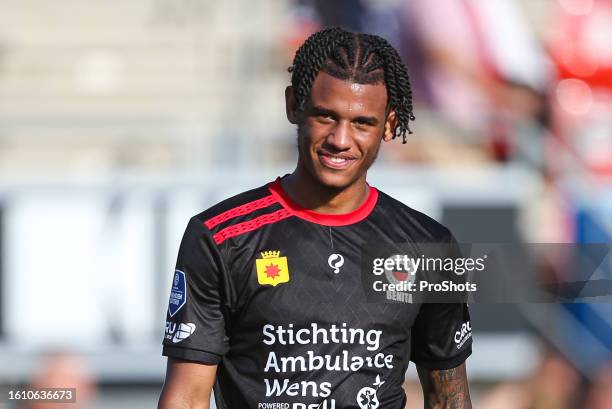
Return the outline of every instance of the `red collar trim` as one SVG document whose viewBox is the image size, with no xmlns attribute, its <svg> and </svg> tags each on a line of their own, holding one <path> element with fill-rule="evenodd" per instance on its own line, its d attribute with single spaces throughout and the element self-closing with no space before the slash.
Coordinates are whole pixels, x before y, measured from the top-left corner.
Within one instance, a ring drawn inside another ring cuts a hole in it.
<svg viewBox="0 0 612 409">
<path fill-rule="evenodd" d="M 351 212 L 343 214 L 325 214 L 304 208 L 291 199 L 284 190 L 281 184 L 281 178 L 279 177 L 267 186 L 272 194 L 284 208 L 291 212 L 295 216 L 306 220 L 315 223 L 328 226 L 341 226 L 353 224 L 361 221 L 370 215 L 376 205 L 378 198 L 378 190 L 370 185 L 368 197 L 360 207 Z"/>
</svg>

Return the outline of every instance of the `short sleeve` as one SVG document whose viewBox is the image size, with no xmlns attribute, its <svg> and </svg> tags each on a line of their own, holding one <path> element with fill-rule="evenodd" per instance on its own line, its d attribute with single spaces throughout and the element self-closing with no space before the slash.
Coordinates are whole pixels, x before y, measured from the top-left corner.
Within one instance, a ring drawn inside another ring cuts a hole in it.
<svg viewBox="0 0 612 409">
<path fill-rule="evenodd" d="M 444 303 L 431 302 L 422 304 L 411 331 L 411 360 L 418 365 L 433 370 L 451 369 L 461 364 L 472 354 L 472 330 L 468 305 L 462 302 Z M 452 234 L 448 231 L 448 257 L 462 257 L 458 244 Z"/>
<path fill-rule="evenodd" d="M 451 369 L 463 363 L 471 354 L 472 348 L 472 331 L 468 308 L 467 304 L 451 303 L 446 304 L 434 303 L 428 303 L 422 305 L 411 332 L 411 359 L 416 365 L 435 370 Z"/>
<path fill-rule="evenodd" d="M 227 297 L 229 285 L 227 274 L 222 257 L 208 230 L 195 216 L 190 220 L 181 242 L 169 299 L 162 353 L 166 356 L 211 364 L 218 364 L 228 348 L 228 339 L 226 327 L 229 312 Z"/>
</svg>

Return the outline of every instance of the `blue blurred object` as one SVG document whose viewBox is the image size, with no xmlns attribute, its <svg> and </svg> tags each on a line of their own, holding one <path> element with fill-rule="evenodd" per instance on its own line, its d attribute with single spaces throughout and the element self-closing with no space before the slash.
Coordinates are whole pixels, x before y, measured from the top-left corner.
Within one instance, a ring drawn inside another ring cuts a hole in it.
<svg viewBox="0 0 612 409">
<path fill-rule="evenodd" d="M 571 304 L 564 304 L 564 307 L 576 321 L 577 325 L 573 325 L 572 332 L 566 335 L 570 344 L 570 351 L 583 368 L 587 370 L 589 375 L 593 375 L 604 365 L 612 360 L 612 305 L 601 303 L 575 303 Z M 612 243 L 612 237 L 605 224 L 605 220 L 610 220 L 610 210 L 597 208 L 595 202 L 578 208 L 575 219 L 576 225 L 576 243 Z M 611 259 L 604 259 L 596 274 L 612 279 Z M 607 203 L 603 201 L 599 203 Z"/>
</svg>

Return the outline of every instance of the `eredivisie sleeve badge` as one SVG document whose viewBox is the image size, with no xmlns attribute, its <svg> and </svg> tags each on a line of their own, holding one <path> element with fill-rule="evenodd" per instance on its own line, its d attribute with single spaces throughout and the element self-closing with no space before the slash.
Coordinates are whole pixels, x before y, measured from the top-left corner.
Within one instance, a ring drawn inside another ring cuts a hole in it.
<svg viewBox="0 0 612 409">
<path fill-rule="evenodd" d="M 261 253 L 262 258 L 256 259 L 257 282 L 262 285 L 270 285 L 275 286 L 279 284 L 288 282 L 290 278 L 289 274 L 287 257 L 280 257 L 280 251 L 265 251 Z"/>
</svg>

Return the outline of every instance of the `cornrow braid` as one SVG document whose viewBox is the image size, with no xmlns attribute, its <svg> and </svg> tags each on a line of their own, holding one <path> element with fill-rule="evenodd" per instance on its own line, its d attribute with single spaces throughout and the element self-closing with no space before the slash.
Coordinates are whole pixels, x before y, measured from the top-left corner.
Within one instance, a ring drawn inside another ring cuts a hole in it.
<svg viewBox="0 0 612 409">
<path fill-rule="evenodd" d="M 292 74 L 291 81 L 298 109 L 303 110 L 316 77 L 321 70 L 337 78 L 363 84 L 374 84 L 383 82 L 387 91 L 389 108 L 395 111 L 397 123 L 393 131 L 393 138 L 402 136 L 402 143 L 406 143 L 407 134 L 411 134 L 410 121 L 416 120 L 413 112 L 412 91 L 407 70 L 398 53 L 385 39 L 375 35 L 349 32 L 337 27 L 322 30 L 311 35 L 297 51 L 292 66 L 287 70 Z"/>
</svg>

